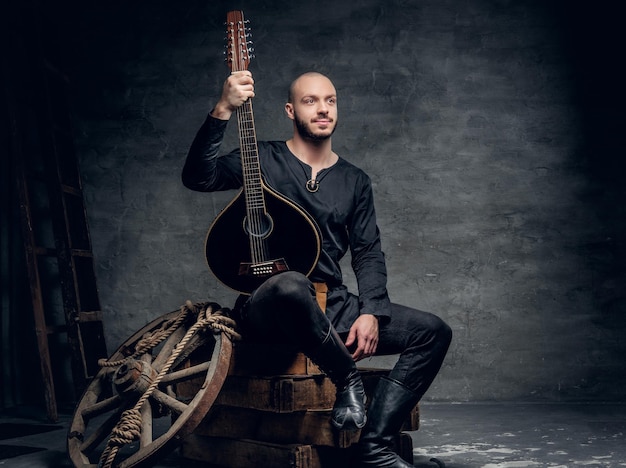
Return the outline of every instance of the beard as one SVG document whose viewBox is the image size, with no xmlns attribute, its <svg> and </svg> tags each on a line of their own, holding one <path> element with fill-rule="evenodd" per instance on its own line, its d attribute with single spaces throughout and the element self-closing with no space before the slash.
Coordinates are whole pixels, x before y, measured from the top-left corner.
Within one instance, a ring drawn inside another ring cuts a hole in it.
<svg viewBox="0 0 626 468">
<path fill-rule="evenodd" d="M 314 133 L 311 128 L 308 122 L 301 119 L 294 112 L 294 119 L 296 127 L 298 133 L 302 138 L 310 141 L 314 141 L 319 142 L 324 141 L 330 138 L 334 133 L 337 127 L 337 120 L 333 120 L 334 125 L 330 133 Z"/>
</svg>

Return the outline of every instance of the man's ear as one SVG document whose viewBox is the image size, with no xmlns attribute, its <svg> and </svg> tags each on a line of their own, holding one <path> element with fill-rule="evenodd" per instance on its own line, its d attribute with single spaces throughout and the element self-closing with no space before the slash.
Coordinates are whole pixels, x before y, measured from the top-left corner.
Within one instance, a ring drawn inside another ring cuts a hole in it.
<svg viewBox="0 0 626 468">
<path fill-rule="evenodd" d="M 288 117 L 292 120 L 294 120 L 294 114 L 293 107 L 292 103 L 287 102 L 285 105 L 285 112 L 286 112 Z"/>
</svg>

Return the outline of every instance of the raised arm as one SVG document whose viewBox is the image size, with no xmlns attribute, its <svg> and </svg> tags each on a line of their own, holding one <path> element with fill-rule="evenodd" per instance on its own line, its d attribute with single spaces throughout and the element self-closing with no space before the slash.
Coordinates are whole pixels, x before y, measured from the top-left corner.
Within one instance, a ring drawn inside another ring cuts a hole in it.
<svg viewBox="0 0 626 468">
<path fill-rule="evenodd" d="M 224 157 L 218 158 L 219 151 L 224 135 L 227 123 L 234 111 L 248 99 L 254 97 L 254 82 L 250 71 L 239 71 L 231 74 L 225 81 L 220 99 L 208 116 L 196 135 L 187 156 L 182 173 L 182 181 L 187 188 L 198 191 L 213 191 L 239 188 L 241 181 L 241 170 L 238 154 L 232 153 Z"/>
</svg>

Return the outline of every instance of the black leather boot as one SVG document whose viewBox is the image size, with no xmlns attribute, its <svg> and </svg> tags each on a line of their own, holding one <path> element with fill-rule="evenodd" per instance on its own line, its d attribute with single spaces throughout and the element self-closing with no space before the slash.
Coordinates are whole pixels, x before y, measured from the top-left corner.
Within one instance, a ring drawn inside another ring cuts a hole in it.
<svg viewBox="0 0 626 468">
<path fill-rule="evenodd" d="M 392 450 L 393 437 L 398 434 L 403 423 L 409 413 L 418 401 L 418 397 L 409 389 L 397 381 L 383 376 L 374 391 L 368 411 L 368 420 L 366 425 L 362 430 L 357 453 L 357 467 L 394 468 L 410 468 L 414 467 L 405 461 Z"/>
<path fill-rule="evenodd" d="M 307 354 L 329 377 L 336 387 L 336 398 L 331 417 L 331 422 L 338 430 L 354 430 L 362 428 L 366 424 L 365 393 L 360 374 L 352 357 L 334 328 L 331 325 L 321 345 Z"/>
</svg>

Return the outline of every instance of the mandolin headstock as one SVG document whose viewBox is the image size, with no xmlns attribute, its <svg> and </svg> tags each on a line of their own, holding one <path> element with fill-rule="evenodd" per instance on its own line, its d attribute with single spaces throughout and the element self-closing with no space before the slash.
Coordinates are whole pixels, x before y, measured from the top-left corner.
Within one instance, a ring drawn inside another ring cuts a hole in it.
<svg viewBox="0 0 626 468">
<path fill-rule="evenodd" d="M 252 42 L 248 39 L 251 37 L 250 28 L 246 25 L 250 22 L 244 19 L 243 11 L 239 10 L 235 10 L 227 13 L 227 21 L 226 19 L 227 32 L 226 59 L 231 72 L 247 70 L 251 59 L 253 56 Z"/>
</svg>

